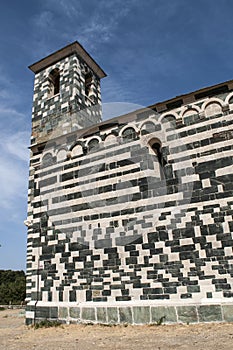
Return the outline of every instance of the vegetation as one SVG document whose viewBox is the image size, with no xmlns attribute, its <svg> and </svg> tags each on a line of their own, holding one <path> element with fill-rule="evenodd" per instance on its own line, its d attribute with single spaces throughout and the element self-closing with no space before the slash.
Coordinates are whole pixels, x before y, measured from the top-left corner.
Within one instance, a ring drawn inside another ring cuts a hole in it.
<svg viewBox="0 0 233 350">
<path fill-rule="evenodd" d="M 34 327 L 36 329 L 42 328 L 57 327 L 61 326 L 61 322 L 57 321 L 50 321 L 46 319 L 44 320 L 43 320 L 35 324 Z"/>
<path fill-rule="evenodd" d="M 25 300 L 26 294 L 26 288 L 25 275 L 24 271 L 1 270 L 0 270 L 0 305 L 16 304 L 20 304 Z"/>
</svg>

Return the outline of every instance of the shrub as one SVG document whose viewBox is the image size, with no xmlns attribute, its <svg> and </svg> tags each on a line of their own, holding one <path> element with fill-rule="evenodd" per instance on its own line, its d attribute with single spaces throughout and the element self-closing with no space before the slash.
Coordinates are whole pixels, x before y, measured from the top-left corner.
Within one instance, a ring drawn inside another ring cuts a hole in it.
<svg viewBox="0 0 233 350">
<path fill-rule="evenodd" d="M 42 328 L 57 327 L 61 326 L 61 322 L 57 321 L 51 321 L 46 319 L 44 320 L 43 320 L 35 324 L 34 327 L 36 329 Z"/>
</svg>

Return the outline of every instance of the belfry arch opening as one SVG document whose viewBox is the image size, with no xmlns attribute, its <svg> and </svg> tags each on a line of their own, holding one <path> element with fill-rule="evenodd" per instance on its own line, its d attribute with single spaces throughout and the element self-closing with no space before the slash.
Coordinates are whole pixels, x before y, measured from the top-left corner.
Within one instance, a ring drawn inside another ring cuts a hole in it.
<svg viewBox="0 0 233 350">
<path fill-rule="evenodd" d="M 92 82 L 93 76 L 92 72 L 87 72 L 85 75 L 85 94 L 88 98 L 90 95 Z"/>
<path fill-rule="evenodd" d="M 60 89 L 60 72 L 58 68 L 56 68 L 52 70 L 49 75 L 49 88 L 48 97 L 51 97 L 59 93 Z"/>
</svg>

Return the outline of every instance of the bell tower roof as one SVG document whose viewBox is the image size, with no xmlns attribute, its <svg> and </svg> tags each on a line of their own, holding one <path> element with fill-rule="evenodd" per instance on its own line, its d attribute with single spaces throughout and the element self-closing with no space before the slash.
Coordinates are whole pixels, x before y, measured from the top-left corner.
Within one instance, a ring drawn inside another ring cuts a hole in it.
<svg viewBox="0 0 233 350">
<path fill-rule="evenodd" d="M 28 67 L 31 70 L 35 73 L 37 73 L 46 68 L 66 57 L 67 57 L 75 53 L 81 58 L 85 61 L 85 62 L 93 71 L 100 79 L 106 77 L 106 74 L 96 62 L 88 53 L 78 41 L 76 41 L 55 52 L 40 60 L 33 64 Z"/>
</svg>

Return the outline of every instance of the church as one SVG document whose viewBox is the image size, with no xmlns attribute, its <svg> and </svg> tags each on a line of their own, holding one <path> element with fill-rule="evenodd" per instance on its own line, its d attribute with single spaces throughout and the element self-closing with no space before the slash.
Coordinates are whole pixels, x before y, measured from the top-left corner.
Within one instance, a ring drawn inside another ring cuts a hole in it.
<svg viewBox="0 0 233 350">
<path fill-rule="evenodd" d="M 77 41 L 32 64 L 29 68 L 35 75 L 33 100 L 28 199 L 27 234 L 27 270 L 26 323 L 30 325 L 43 319 L 56 320 L 66 323 L 142 324 L 211 322 L 233 321 L 233 131 L 233 80 L 186 94 L 104 121 L 102 119 L 100 79 L 107 77 L 105 72 Z"/>
</svg>

